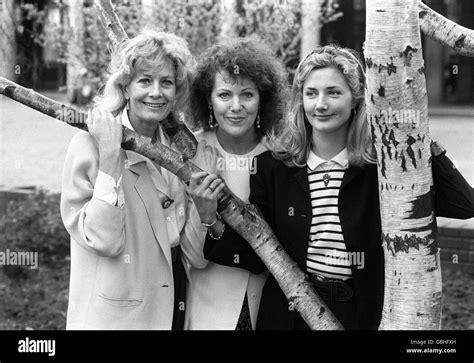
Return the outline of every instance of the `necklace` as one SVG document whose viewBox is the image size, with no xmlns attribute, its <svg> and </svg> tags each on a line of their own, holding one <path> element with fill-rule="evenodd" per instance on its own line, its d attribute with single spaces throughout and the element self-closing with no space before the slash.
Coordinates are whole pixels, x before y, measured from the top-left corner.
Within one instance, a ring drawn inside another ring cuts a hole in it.
<svg viewBox="0 0 474 363">
<path fill-rule="evenodd" d="M 333 170 L 337 164 L 333 162 L 334 164 L 330 169 L 326 170 L 325 169 L 326 173 L 323 176 L 323 180 L 325 187 L 327 187 L 331 179 L 331 175 L 328 173 Z"/>
</svg>

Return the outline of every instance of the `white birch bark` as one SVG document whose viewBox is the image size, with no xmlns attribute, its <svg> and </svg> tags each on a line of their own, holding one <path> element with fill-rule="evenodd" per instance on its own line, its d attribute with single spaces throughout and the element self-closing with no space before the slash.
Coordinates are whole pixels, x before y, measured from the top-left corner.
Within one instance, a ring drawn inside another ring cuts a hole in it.
<svg viewBox="0 0 474 363">
<path fill-rule="evenodd" d="M 474 30 L 469 29 L 461 26 L 444 17 L 431 9 L 426 5 L 419 1 L 419 16 L 421 29 L 425 35 L 449 47 L 459 54 L 472 57 L 474 56 Z"/>
<path fill-rule="evenodd" d="M 111 0 L 95 0 L 95 4 L 99 11 L 99 15 L 106 31 L 114 47 L 115 46 L 128 39 L 127 35 L 121 24 Z"/>
<path fill-rule="evenodd" d="M 219 5 L 219 10 L 222 18 L 220 34 L 219 33 L 220 42 L 228 38 L 236 37 L 234 25 L 237 19 L 236 8 L 236 0 L 220 0 Z"/>
<path fill-rule="evenodd" d="M 142 21 L 141 28 L 143 29 L 148 28 L 152 28 L 152 27 L 154 23 L 154 19 L 155 6 L 159 5 L 157 4 L 156 0 L 142 0 L 141 4 L 142 14 Z"/>
<path fill-rule="evenodd" d="M 301 10 L 302 17 L 301 43 L 300 52 L 300 59 L 302 59 L 315 48 L 320 45 L 321 39 L 321 28 L 322 24 L 320 22 L 321 11 L 321 7 L 320 0 L 302 0 L 302 12 Z"/>
<path fill-rule="evenodd" d="M 364 55 L 367 67 L 366 103 L 374 145 L 377 153 L 382 234 L 385 263 L 385 292 L 382 319 L 379 329 L 441 329 L 441 267 L 431 189 L 433 182 L 431 171 L 427 111 L 427 96 L 419 26 L 418 0 L 367 0 L 366 42 Z"/>
<path fill-rule="evenodd" d="M 68 45 L 67 81 L 67 94 L 70 101 L 73 97 L 73 93 L 75 89 L 81 86 L 80 77 L 80 73 L 85 66 L 82 61 L 84 46 L 83 38 L 84 30 L 83 7 L 83 0 L 67 0 L 70 29 L 72 33 L 72 39 Z"/>
<path fill-rule="evenodd" d="M 0 48 L 0 76 L 8 78 L 12 80 L 16 80 L 15 66 L 16 68 L 16 44 L 15 13 L 15 0 L 5 0 L 0 3 L 0 44 L 2 45 Z"/>
</svg>

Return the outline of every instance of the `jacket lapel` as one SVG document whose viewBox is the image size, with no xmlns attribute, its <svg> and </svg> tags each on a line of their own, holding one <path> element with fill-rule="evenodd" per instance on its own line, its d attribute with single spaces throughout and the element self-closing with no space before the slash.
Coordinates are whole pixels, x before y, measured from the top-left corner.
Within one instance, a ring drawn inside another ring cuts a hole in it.
<svg viewBox="0 0 474 363">
<path fill-rule="evenodd" d="M 160 172 L 160 167 L 147 158 L 137 153 L 130 151 L 126 151 L 127 161 L 126 163 L 131 171 L 137 174 L 141 174 L 143 171 L 148 170 L 155 188 L 168 197 L 170 197 L 170 192 L 169 187 L 166 181 L 163 176 Z"/>
<path fill-rule="evenodd" d="M 296 261 L 305 272 L 306 268 L 306 263 L 309 235 L 311 226 L 312 214 L 312 210 L 309 185 L 306 166 L 301 168 L 293 168 L 294 172 L 293 179 L 296 185 L 295 192 L 295 196 L 288 196 L 293 199 L 298 207 L 300 213 L 299 218 L 295 221 L 299 224 L 296 230 L 299 236 L 293 239 L 300 242 L 293 246 Z"/>
<path fill-rule="evenodd" d="M 347 193 L 352 191 L 347 191 L 347 187 L 363 172 L 363 168 L 355 166 L 349 166 L 349 167 L 344 174 L 339 193 L 339 216 L 342 232 L 343 230 L 344 241 L 349 251 L 353 251 L 356 247 L 354 244 L 354 239 L 352 235 L 348 234 L 348 232 L 350 229 L 347 224 L 353 217 L 351 214 L 354 209 L 361 207 L 359 206 L 352 206 L 356 208 L 351 208 L 349 204 L 345 206 L 347 207 L 341 208 L 341 203 L 348 203 Z M 352 270 L 355 271 L 355 266 L 353 266 Z M 359 193 L 362 191 L 358 191 Z"/>
<path fill-rule="evenodd" d="M 172 264 L 171 252 L 169 244 L 168 231 L 162 209 L 158 196 L 149 194 L 155 189 L 168 196 L 168 188 L 166 183 L 160 173 L 153 174 L 153 169 L 150 170 L 150 161 L 138 154 L 127 151 L 128 163 L 126 162 L 130 171 L 138 176 L 134 187 L 145 207 L 145 210 L 154 234 L 171 268 Z M 149 179 L 148 175 L 152 176 Z M 131 153 L 136 155 L 129 155 Z"/>
<path fill-rule="evenodd" d="M 309 187 L 308 176 L 306 167 L 302 167 L 300 168 L 296 168 L 294 176 L 294 180 L 295 179 L 297 184 L 301 190 L 304 194 L 301 194 L 309 197 L 304 199 L 310 200 L 309 195 L 310 192 Z"/>
<path fill-rule="evenodd" d="M 360 167 L 353 166 L 349 166 L 349 167 L 344 174 L 340 189 L 341 191 L 356 177 L 361 173 L 363 169 Z"/>
</svg>

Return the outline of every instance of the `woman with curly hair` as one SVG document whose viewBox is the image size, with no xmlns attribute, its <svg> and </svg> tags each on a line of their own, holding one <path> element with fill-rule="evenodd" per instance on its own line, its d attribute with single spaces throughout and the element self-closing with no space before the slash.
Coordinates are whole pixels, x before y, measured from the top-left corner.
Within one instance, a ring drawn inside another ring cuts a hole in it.
<svg viewBox="0 0 474 363">
<path fill-rule="evenodd" d="M 195 135 L 200 142 L 200 147 L 213 151 L 211 164 L 216 165 L 213 174 L 220 176 L 206 188 L 199 185 L 199 181 L 206 173 L 194 175 L 190 182 L 190 192 L 198 204 L 199 197 L 204 201 L 212 200 L 214 204 L 202 218 L 202 222 L 208 229 L 207 239 L 218 240 L 222 232 L 222 222 L 216 214 L 217 204 L 214 191 L 222 178 L 228 186 L 240 199 L 247 201 L 250 192 L 249 177 L 259 167 L 255 163 L 252 167 L 252 158 L 265 151 L 264 140 L 265 136 L 278 129 L 285 112 L 286 76 L 282 65 L 273 54 L 270 48 L 257 38 L 239 38 L 210 48 L 200 57 L 193 86 L 191 101 L 191 107 L 196 125 L 203 130 Z M 191 269 L 191 283 L 188 290 L 187 321 L 187 329 L 242 330 L 250 330 L 255 328 L 262 287 L 267 277 L 267 273 L 254 274 L 239 267 L 239 257 L 235 255 L 235 264 L 231 267 L 210 262 L 205 269 Z"/>
<path fill-rule="evenodd" d="M 365 76 L 360 60 L 353 50 L 331 45 L 317 48 L 301 61 L 296 71 L 291 94 L 288 123 L 279 137 L 272 140 L 271 150 L 257 156 L 258 172 L 250 178 L 250 202 L 258 207 L 289 255 L 308 276 L 316 291 L 346 329 L 377 329 L 381 318 L 384 294 L 384 258 L 382 249 L 377 170 L 372 150 L 364 98 Z M 432 163 L 435 192 L 435 215 L 444 217 L 466 219 L 474 216 L 472 189 L 440 148 L 432 144 Z M 270 276 L 264 285 L 256 329 L 304 330 L 309 328 L 285 296 L 274 278 Z M 232 256 L 239 255 L 239 266 L 257 274 L 267 269 L 246 242 L 230 228 L 220 227 L 220 241 L 206 239 L 205 258 L 217 264 L 236 266 Z"/>
<path fill-rule="evenodd" d="M 104 90 L 87 120 L 88 132 L 80 131 L 71 140 L 64 165 L 61 200 L 61 213 L 64 224 L 71 237 L 71 269 L 67 329 L 183 329 L 187 267 L 204 268 L 207 264 L 202 251 L 206 229 L 200 224 L 199 207 L 206 207 L 201 201 L 198 208 L 186 194 L 185 186 L 177 177 L 147 158 L 137 153 L 121 149 L 122 126 L 169 146 L 170 142 L 160 124 L 163 120 L 184 111 L 188 104 L 190 83 L 195 62 L 184 40 L 174 35 L 162 32 L 146 31 L 120 45 L 112 56 L 111 73 Z M 207 169 L 205 164 L 198 153 L 196 160 L 201 167 Z"/>
</svg>

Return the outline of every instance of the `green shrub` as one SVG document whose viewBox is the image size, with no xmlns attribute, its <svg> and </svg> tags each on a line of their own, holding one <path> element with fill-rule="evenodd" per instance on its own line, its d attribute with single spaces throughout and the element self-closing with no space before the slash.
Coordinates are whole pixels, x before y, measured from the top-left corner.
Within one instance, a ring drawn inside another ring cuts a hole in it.
<svg viewBox="0 0 474 363">
<path fill-rule="evenodd" d="M 39 265 L 46 265 L 51 266 L 64 265 L 70 253 L 69 236 L 63 225 L 60 215 L 60 195 L 47 192 L 43 190 L 39 190 L 22 200 L 16 201 L 10 201 L 7 209 L 7 213 L 0 221 L 0 251 L 19 251 L 38 252 Z M 3 266 L 8 268 L 3 270 L 8 274 L 22 277 L 23 273 L 17 268 L 11 268 L 14 266 Z M 30 269 L 25 267 L 24 270 Z"/>
</svg>

